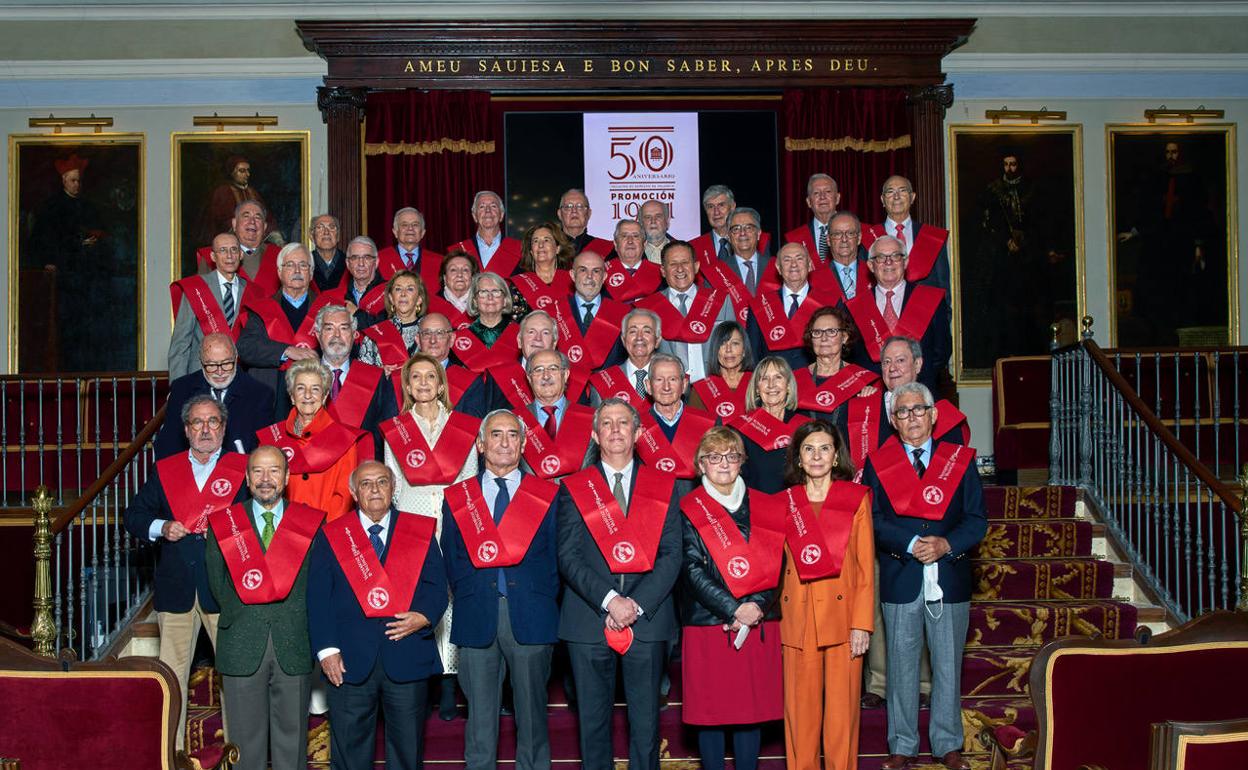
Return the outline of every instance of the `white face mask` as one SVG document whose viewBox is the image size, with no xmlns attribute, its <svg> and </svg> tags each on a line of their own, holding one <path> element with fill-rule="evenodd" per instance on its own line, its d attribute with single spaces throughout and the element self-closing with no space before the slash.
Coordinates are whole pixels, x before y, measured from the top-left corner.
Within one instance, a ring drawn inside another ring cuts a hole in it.
<svg viewBox="0 0 1248 770">
<path fill-rule="evenodd" d="M 937 613 L 933 615 L 930 608 L 925 606 L 925 610 L 935 619 L 939 619 L 943 613 L 943 591 L 939 583 L 939 570 L 938 563 L 924 565 L 923 574 L 923 594 L 925 603 L 942 602 Z"/>
</svg>

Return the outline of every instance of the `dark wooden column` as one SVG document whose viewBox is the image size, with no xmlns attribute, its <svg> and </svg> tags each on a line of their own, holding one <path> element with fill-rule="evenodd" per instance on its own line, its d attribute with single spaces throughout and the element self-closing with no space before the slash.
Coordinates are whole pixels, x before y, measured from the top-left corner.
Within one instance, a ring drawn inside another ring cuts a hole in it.
<svg viewBox="0 0 1248 770">
<path fill-rule="evenodd" d="M 943 135 L 943 122 L 947 108 L 953 104 L 953 86 L 949 84 L 915 87 L 908 97 L 911 113 L 915 168 L 915 178 L 913 182 L 917 196 L 916 205 L 921 221 L 946 227 L 945 174 Z"/>
<path fill-rule="evenodd" d="M 361 233 L 362 217 L 362 143 L 361 126 L 365 113 L 367 88 L 331 87 L 322 86 L 317 88 L 317 103 L 327 127 L 327 139 L 328 211 L 340 219 L 344 240 Z"/>
</svg>

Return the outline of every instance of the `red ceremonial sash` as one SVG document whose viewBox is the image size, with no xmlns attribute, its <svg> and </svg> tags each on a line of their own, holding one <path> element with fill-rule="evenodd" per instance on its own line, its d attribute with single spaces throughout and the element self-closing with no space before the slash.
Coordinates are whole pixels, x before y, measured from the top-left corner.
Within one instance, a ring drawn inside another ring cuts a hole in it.
<svg viewBox="0 0 1248 770">
<path fill-rule="evenodd" d="M 715 563 L 726 586 L 733 596 L 739 598 L 773 588 L 778 584 L 785 537 L 781 529 L 783 522 L 773 513 L 778 505 L 775 496 L 749 492 L 750 520 L 750 537 L 747 541 L 726 509 L 700 486 L 681 499 L 680 509 L 694 526 Z"/>
<path fill-rule="evenodd" d="M 377 348 L 378 354 L 383 366 L 402 366 L 409 357 L 408 350 L 401 331 L 392 321 L 386 320 L 369 327 L 363 331 L 363 335 L 373 340 Z"/>
<path fill-rule="evenodd" d="M 709 412 L 717 417 L 724 423 L 745 412 L 744 401 L 752 373 L 747 371 L 743 375 L 736 389 L 730 388 L 721 376 L 710 376 L 692 383 L 692 387 L 698 395 Z"/>
<path fill-rule="evenodd" d="M 512 276 L 510 281 L 522 295 L 531 309 L 541 309 L 553 315 L 554 311 L 551 306 L 558 303 L 559 299 L 566 296 L 572 292 L 572 282 L 569 270 L 557 269 L 551 282 L 547 284 L 534 272 L 528 272 Z"/>
<path fill-rule="evenodd" d="M 305 303 L 312 303 L 298 329 L 292 329 L 288 319 L 278 300 L 271 297 L 264 297 L 247 291 L 245 299 L 247 308 L 261 317 L 270 340 L 276 342 L 312 350 L 319 350 L 319 342 L 312 330 L 318 308 L 317 301 L 313 297 L 305 295 Z M 288 360 L 281 365 L 282 370 L 289 368 L 293 361 Z"/>
<path fill-rule="evenodd" d="M 446 316 L 453 329 L 463 329 L 470 325 L 472 320 L 466 313 L 460 310 L 444 297 L 435 294 L 428 297 L 427 313 L 440 313 Z"/>
<path fill-rule="evenodd" d="M 281 248 L 273 244 L 263 244 L 263 249 L 260 266 L 254 278 L 250 275 L 240 266 L 239 275 L 245 279 L 248 284 L 254 284 L 264 294 L 270 295 L 280 290 L 280 282 L 276 267 L 276 258 Z M 199 263 L 207 266 L 211 269 L 216 270 L 216 263 L 212 253 L 211 247 L 205 246 L 196 251 Z"/>
<path fill-rule="evenodd" d="M 578 254 L 586 251 L 590 251 L 599 254 L 605 261 L 614 250 L 614 241 L 596 237 L 587 243 L 585 247 L 579 250 Z"/>
<path fill-rule="evenodd" d="M 633 302 L 657 291 L 662 280 L 661 270 L 658 265 L 646 259 L 644 255 L 634 273 L 630 273 L 619 258 L 613 259 L 606 263 L 605 289 L 613 299 L 623 302 Z"/>
<path fill-rule="evenodd" d="M 877 394 L 872 396 L 849 398 L 847 408 L 848 442 L 854 467 L 861 469 L 865 458 L 876 449 L 879 438 L 880 424 L 884 407 L 883 398 Z"/>
<path fill-rule="evenodd" d="M 624 514 L 611 492 L 611 488 L 598 466 L 586 468 L 564 479 L 564 483 L 599 550 L 613 574 L 646 572 L 653 569 L 664 522 L 676 478 L 648 466 L 637 466 L 637 475 L 632 485 L 628 517 Z"/>
<path fill-rule="evenodd" d="M 382 282 L 365 291 L 357 307 L 367 313 L 374 315 L 382 315 L 385 311 L 385 305 L 386 283 Z M 348 294 L 353 287 L 353 278 L 347 271 L 338 286 L 322 293 L 323 296 L 330 296 L 336 304 L 354 303 L 353 294 Z"/>
<path fill-rule="evenodd" d="M 623 364 L 594 372 L 589 379 L 589 384 L 593 386 L 602 399 L 613 397 L 620 399 L 628 403 L 641 414 L 647 413 L 651 405 L 650 399 L 639 394 L 625 373 Z"/>
<path fill-rule="evenodd" d="M 908 299 L 906 300 L 896 327 L 889 331 L 876 304 L 874 290 L 864 291 L 861 286 L 854 299 L 846 304 L 854 319 L 866 350 L 873 361 L 879 362 L 884 341 L 890 336 L 907 336 L 920 341 L 945 295 L 944 290 L 931 286 L 907 284 Z"/>
<path fill-rule="evenodd" d="M 236 316 L 233 326 L 227 324 L 220 302 L 212 291 L 204 275 L 193 275 L 170 284 L 170 290 L 173 313 L 175 317 L 179 309 L 181 298 L 186 298 L 204 334 L 222 333 L 229 334 L 236 343 L 248 316 L 243 304 L 251 284 L 244 284 L 244 297 L 236 297 Z"/>
<path fill-rule="evenodd" d="M 730 267 L 725 264 L 716 257 L 712 257 L 709 261 L 700 261 L 700 271 L 712 287 L 724 291 L 733 302 L 733 307 L 737 321 L 744 327 L 748 320 L 750 309 L 751 296 L 743 282 Z"/>
<path fill-rule="evenodd" d="M 478 478 L 473 477 L 451 485 L 444 490 L 445 499 L 456 521 L 470 560 L 477 569 L 515 566 L 522 561 L 536 532 L 542 523 L 558 491 L 558 485 L 538 478 L 531 474 L 524 474 L 517 490 L 505 509 L 501 524 L 495 524 L 487 505 Z"/>
<path fill-rule="evenodd" d="M 660 317 L 663 340 L 691 343 L 703 343 L 707 341 L 715 325 L 721 309 L 727 298 L 727 292 L 721 289 L 703 287 L 699 289 L 693 299 L 686 316 L 681 316 L 678 308 L 674 306 L 665 294 L 656 293 L 641 299 L 635 303 L 636 307 L 649 309 Z"/>
<path fill-rule="evenodd" d="M 948 238 L 948 230 L 932 225 L 911 222 L 914 233 L 914 244 L 909 244 L 907 265 L 905 279 L 909 282 L 919 282 L 930 274 L 940 253 Z M 868 249 L 875 240 L 884 235 L 893 235 L 885 230 L 887 223 L 863 226 L 862 237 L 862 247 Z"/>
<path fill-rule="evenodd" d="M 523 455 L 533 473 L 544 479 L 550 479 L 565 476 L 581 468 L 584 462 L 590 441 L 593 424 L 593 409 L 569 401 L 555 439 L 551 439 L 542 425 L 527 407 L 515 410 L 527 429 Z"/>
<path fill-rule="evenodd" d="M 937 420 L 933 433 L 933 437 L 939 440 L 944 438 L 960 428 L 959 434 L 963 444 L 969 444 L 970 440 L 969 424 L 966 415 L 950 402 L 943 399 L 934 404 L 937 411 Z"/>
<path fill-rule="evenodd" d="M 520 240 L 512 237 L 502 237 L 501 241 L 490 260 L 488 266 L 483 264 L 476 243 L 476 238 L 475 234 L 471 237 L 445 248 L 448 253 L 457 249 L 461 249 L 473 257 L 480 271 L 492 272 L 506 279 L 514 272 L 521 258 L 522 244 Z"/>
<path fill-rule="evenodd" d="M 559 336 L 558 347 L 568 358 L 573 365 L 595 369 L 602 365 L 621 333 L 620 323 L 630 309 L 628 305 L 600 298 L 594 317 L 586 333 L 582 335 L 574 313 L 579 313 L 580 308 L 573 308 L 572 303 L 580 304 L 578 295 L 572 295 L 570 301 L 562 300 L 554 304 L 556 322 Z"/>
<path fill-rule="evenodd" d="M 239 599 L 249 605 L 270 603 L 284 600 L 288 595 L 299 572 L 315 535 L 326 515 L 323 511 L 304 504 L 287 502 L 268 549 L 264 550 L 249 513 L 243 503 L 218 510 L 209 516 L 208 522 L 214 534 Z"/>
<path fill-rule="evenodd" d="M 820 268 L 826 267 L 828 263 L 822 257 L 809 223 L 784 233 L 785 243 L 800 243 L 804 245 L 813 262 L 815 269 L 811 272 L 818 272 Z M 777 277 L 779 268 L 777 263 L 776 270 Z"/>
<path fill-rule="evenodd" d="M 418 268 L 421 280 L 425 287 L 427 296 L 435 293 L 441 285 L 441 267 L 443 256 L 422 246 L 419 251 Z M 388 281 L 397 271 L 407 269 L 403 259 L 396 246 L 388 246 L 379 252 L 379 263 L 378 272 Z"/>
<path fill-rule="evenodd" d="M 270 445 L 278 447 L 286 457 L 290 474 L 318 473 L 327 470 L 345 454 L 365 432 L 336 421 L 327 412 L 323 421 L 315 417 L 313 423 L 322 422 L 306 442 L 302 442 L 290 433 L 293 428 L 293 409 L 292 416 L 256 432 L 260 445 Z"/>
<path fill-rule="evenodd" d="M 476 440 L 480 419 L 458 412 L 452 412 L 435 445 L 430 447 L 412 413 L 408 411 L 381 424 L 384 438 L 402 468 L 406 481 L 413 486 L 444 485 L 452 482 L 464 467 L 464 463 Z"/>
<path fill-rule="evenodd" d="M 457 404 L 467 390 L 478 378 L 478 374 L 462 366 L 452 364 L 446 368 L 445 372 L 447 376 L 448 383 L 449 399 L 452 404 Z"/>
<path fill-rule="evenodd" d="M 845 364 L 838 372 L 828 378 L 820 386 L 815 385 L 814 378 L 808 367 L 800 367 L 793 372 L 797 384 L 799 408 L 823 412 L 831 412 L 854 396 L 866 386 L 879 379 L 879 375 L 865 368 L 852 364 Z"/>
<path fill-rule="evenodd" d="M 740 415 L 726 423 L 760 446 L 766 451 L 771 451 L 786 448 L 790 443 L 795 429 L 811 419 L 803 415 L 795 415 L 786 423 L 776 418 L 761 407 L 749 413 Z"/>
<path fill-rule="evenodd" d="M 218 458 L 213 471 L 201 490 L 196 485 L 191 465 L 184 452 L 164 458 L 156 463 L 156 471 L 175 520 L 179 522 L 192 533 L 203 534 L 207 528 L 207 517 L 220 508 L 228 507 L 238 491 L 245 483 L 247 460 L 246 455 L 223 452 Z"/>
<path fill-rule="evenodd" d="M 786 350 L 804 347 L 803 335 L 809 319 L 817 309 L 824 307 L 824 299 L 812 286 L 796 312 L 791 318 L 787 317 L 785 301 L 776 290 L 760 290 L 751 303 L 751 310 L 763 336 L 767 350 Z"/>
<path fill-rule="evenodd" d="M 638 437 L 635 450 L 644 463 L 666 473 L 672 473 L 679 478 L 692 478 L 699 474 L 693 460 L 698 444 L 706 431 L 715 426 L 715 418 L 705 411 L 685 407 L 679 420 L 673 440 L 669 442 L 658 421 L 649 410 L 643 412 L 643 426 L 649 424 Z"/>
<path fill-rule="evenodd" d="M 484 372 L 491 368 L 515 361 L 519 356 L 518 325 L 513 322 L 507 325 L 492 346 L 488 348 L 471 330 L 462 330 L 456 334 L 452 347 L 456 355 L 468 369 L 478 373 Z"/>
<path fill-rule="evenodd" d="M 381 368 L 357 360 L 352 362 L 337 398 L 329 402 L 325 408 L 335 420 L 345 425 L 361 425 L 366 412 L 377 389 L 383 373 Z"/>
<path fill-rule="evenodd" d="M 825 294 L 825 302 L 830 305 L 848 302 L 841 281 L 840 274 L 841 266 L 833 260 L 828 270 L 821 272 L 813 273 L 810 277 L 811 284 Z M 856 273 L 855 277 L 856 297 L 865 292 L 870 294 L 873 278 L 866 261 L 857 260 L 855 269 Z"/>
<path fill-rule="evenodd" d="M 437 522 L 436 518 L 399 511 L 391 514 L 391 525 L 385 551 L 387 560 L 384 566 L 372 546 L 358 515 L 346 515 L 325 524 L 323 530 L 333 553 L 366 617 L 385 618 L 409 611 L 423 568 L 426 555 L 435 534 Z"/>
<path fill-rule="evenodd" d="M 810 502 L 803 486 L 793 486 L 776 496 L 784 503 L 786 515 L 786 538 L 799 578 L 804 581 L 840 576 L 843 567 L 854 517 L 864 497 L 870 493 L 867 487 L 848 481 L 833 481 L 827 496 L 821 505 L 817 515 L 812 515 Z"/>
<path fill-rule="evenodd" d="M 951 500 L 975 455 L 975 450 L 967 446 L 948 443 L 936 443 L 922 480 L 918 475 L 907 452 L 897 437 L 893 435 L 874 453 L 871 459 L 884 490 L 897 515 L 933 520 L 942 519 Z"/>
</svg>

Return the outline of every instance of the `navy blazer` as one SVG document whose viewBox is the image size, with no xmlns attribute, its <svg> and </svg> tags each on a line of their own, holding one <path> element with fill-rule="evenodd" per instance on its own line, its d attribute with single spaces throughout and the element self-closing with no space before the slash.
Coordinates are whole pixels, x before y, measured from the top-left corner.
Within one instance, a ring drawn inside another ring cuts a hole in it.
<svg viewBox="0 0 1248 770">
<path fill-rule="evenodd" d="M 272 423 L 273 390 L 240 370 L 226 391 L 224 403 L 229 413 L 223 445 L 232 451 L 237 451 L 235 440 L 241 443 L 244 452 L 249 452 L 258 446 L 256 432 Z M 186 401 L 196 394 L 211 394 L 211 386 L 202 371 L 195 371 L 178 378 L 171 383 L 165 420 L 154 441 L 155 456 L 158 460 L 189 449 L 181 419 L 181 410 Z"/>
<path fill-rule="evenodd" d="M 558 610 L 557 597 L 560 585 L 558 570 L 556 528 L 556 504 L 553 499 L 521 562 L 513 567 L 503 568 L 508 590 L 509 616 L 514 637 L 520 644 L 553 644 L 558 639 Z M 456 646 L 486 648 L 496 640 L 498 619 L 498 568 L 476 568 L 470 559 L 460 530 L 448 504 L 444 501 L 442 542 L 448 578 L 456 601 L 450 639 Z M 484 474 L 477 474 L 479 483 Z"/>
<path fill-rule="evenodd" d="M 622 364 L 628 357 L 621 339 L 621 333 L 616 333 L 612 346 L 603 362 L 595 371 Z M 562 300 L 565 312 L 570 312 L 581 334 L 585 334 L 588 327 L 583 320 L 583 310 L 581 301 L 578 295 L 572 294 Z M 610 298 L 606 293 L 604 288 L 599 294 L 599 303 L 595 309 L 595 318 L 603 303 L 610 302 L 616 304 L 624 304 Z M 553 317 L 554 310 L 550 311 Z"/>
<path fill-rule="evenodd" d="M 132 537 L 143 543 L 149 543 L 155 548 L 154 591 L 153 607 L 158 612 L 188 612 L 192 610 L 196 596 L 203 610 L 210 613 L 219 612 L 219 606 L 210 590 L 205 563 L 205 534 L 189 534 L 174 542 L 162 537 L 153 542 L 148 539 L 149 529 L 155 520 L 173 520 L 174 516 L 159 475 L 154 469 L 124 512 L 124 525 Z M 246 484 L 240 484 L 232 503 L 242 502 L 250 496 Z M 222 451 L 222 457 L 231 450 L 227 445 Z M 200 376 L 199 371 L 186 376 Z"/>
<path fill-rule="evenodd" d="M 983 538 L 987 529 L 987 518 L 981 483 L 975 463 L 969 465 L 942 519 L 933 521 L 916 517 L 898 515 L 880 481 L 875 466 L 879 455 L 870 455 L 864 465 L 862 483 L 871 489 L 874 532 L 879 564 L 879 594 L 882 602 L 904 604 L 914 601 L 921 593 L 923 564 L 907 551 L 913 537 L 940 536 L 948 540 L 951 551 L 939 560 L 939 583 L 946 602 L 970 602 L 973 582 L 970 552 Z M 933 454 L 944 441 L 933 441 Z"/>
<path fill-rule="evenodd" d="M 933 315 L 919 342 L 923 353 L 923 365 L 918 377 L 918 382 L 926 385 L 934 394 L 938 393 L 938 375 L 949 363 L 952 351 L 951 314 L 948 292 L 946 293 Z M 853 362 L 879 374 L 882 370 L 881 362 L 872 361 L 860 340 L 853 352 Z M 907 282 L 905 294 L 902 301 L 903 312 L 912 295 L 911 289 L 915 284 Z M 874 300 L 874 286 L 868 289 Z M 863 287 L 859 287 L 858 292 L 861 293 Z"/>
<path fill-rule="evenodd" d="M 442 671 L 433 632 L 448 604 L 446 576 L 441 551 L 436 540 L 431 541 L 409 610 L 423 614 L 429 621 L 429 626 L 396 642 L 386 638 L 386 626 L 393 618 L 366 618 L 324 533 L 318 532 L 311 549 L 307 589 L 309 636 L 313 653 L 332 647 L 340 649 L 345 669 L 344 682 L 358 684 L 369 678 L 379 656 L 386 675 L 395 682 L 409 682 L 427 678 Z M 402 528 L 404 518 L 418 515 L 402 513 L 391 507 L 391 528 L 381 560 L 384 567 L 394 533 Z M 358 509 L 353 508 L 346 516 L 359 516 Z"/>
</svg>

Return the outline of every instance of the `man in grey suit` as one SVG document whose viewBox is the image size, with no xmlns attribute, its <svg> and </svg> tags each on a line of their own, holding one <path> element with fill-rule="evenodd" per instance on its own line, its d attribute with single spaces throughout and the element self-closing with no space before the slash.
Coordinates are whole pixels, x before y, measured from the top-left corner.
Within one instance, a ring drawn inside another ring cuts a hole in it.
<svg viewBox="0 0 1248 770">
<path fill-rule="evenodd" d="M 214 238 L 211 247 L 216 266 L 215 270 L 203 275 L 190 276 L 175 283 L 170 292 L 179 298 L 168 354 L 169 380 L 173 380 L 200 369 L 199 352 L 201 342 L 206 334 L 215 332 L 228 333 L 238 328 L 243 293 L 248 281 L 238 274 L 242 259 L 242 252 L 237 237 L 231 233 L 221 233 Z M 216 308 L 200 306 L 198 313 L 193 306 L 194 298 L 211 296 L 217 303 Z M 213 329 L 211 325 L 224 321 L 225 328 Z M 221 318 L 216 318 L 215 310 L 220 310 Z M 207 292 L 201 290 L 206 286 Z"/>
<path fill-rule="evenodd" d="M 747 207 L 739 206 L 733 212 L 729 220 L 728 230 L 731 251 L 726 262 L 729 266 L 740 278 L 751 295 L 756 294 L 759 285 L 769 266 L 769 261 L 766 255 L 760 250 L 761 218 L 757 210 Z"/>
</svg>

